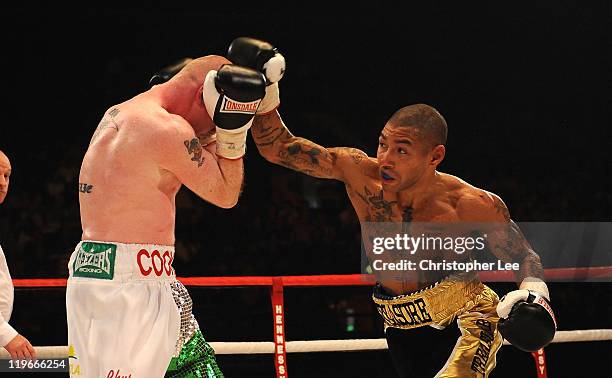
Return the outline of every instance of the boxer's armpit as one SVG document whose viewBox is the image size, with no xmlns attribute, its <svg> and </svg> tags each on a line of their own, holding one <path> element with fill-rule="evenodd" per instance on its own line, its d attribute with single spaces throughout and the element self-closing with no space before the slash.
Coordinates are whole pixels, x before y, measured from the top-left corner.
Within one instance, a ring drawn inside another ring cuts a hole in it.
<svg viewBox="0 0 612 378">
<path fill-rule="evenodd" d="M 203 149 L 201 144 L 198 138 L 192 138 L 194 139 L 184 141 L 184 144 L 187 150 L 187 154 L 190 156 L 191 160 L 197 163 L 198 167 L 202 166 L 204 162 Z"/>
</svg>

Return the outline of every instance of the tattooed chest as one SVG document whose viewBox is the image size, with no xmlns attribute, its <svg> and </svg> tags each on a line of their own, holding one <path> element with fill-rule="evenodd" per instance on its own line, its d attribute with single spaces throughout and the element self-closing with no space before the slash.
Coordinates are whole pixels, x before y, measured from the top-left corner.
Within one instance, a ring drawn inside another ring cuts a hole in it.
<svg viewBox="0 0 612 378">
<path fill-rule="evenodd" d="M 412 208 L 401 209 L 396 200 L 392 198 L 386 198 L 384 192 L 380 189 L 374 189 L 364 186 L 363 190 L 354 190 L 351 188 L 347 188 L 350 198 L 361 221 L 370 222 L 410 222 L 412 219 Z"/>
</svg>

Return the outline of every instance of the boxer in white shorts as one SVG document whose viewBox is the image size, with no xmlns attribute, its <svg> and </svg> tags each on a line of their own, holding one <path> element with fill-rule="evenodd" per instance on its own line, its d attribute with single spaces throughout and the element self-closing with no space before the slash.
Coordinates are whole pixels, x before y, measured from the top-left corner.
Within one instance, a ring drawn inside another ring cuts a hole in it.
<svg viewBox="0 0 612 378">
<path fill-rule="evenodd" d="M 82 239 L 70 258 L 67 291 L 68 338 L 71 376 L 93 378 L 222 377 L 212 350 L 205 341 L 191 312 L 192 302 L 184 286 L 176 280 L 172 263 L 174 256 L 175 195 L 183 184 L 204 200 L 223 208 L 230 208 L 237 203 L 243 179 L 243 163 L 246 135 L 258 106 L 265 95 L 266 78 L 257 71 L 235 65 L 220 56 L 206 56 L 190 62 L 171 79 L 106 111 L 93 136 L 82 163 L 79 180 L 80 213 L 83 230 Z"/>
</svg>

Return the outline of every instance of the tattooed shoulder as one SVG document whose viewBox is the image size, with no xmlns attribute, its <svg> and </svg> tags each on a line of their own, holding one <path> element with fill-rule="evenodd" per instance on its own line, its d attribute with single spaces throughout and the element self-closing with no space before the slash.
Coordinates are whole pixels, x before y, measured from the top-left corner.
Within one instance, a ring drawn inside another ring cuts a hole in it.
<svg viewBox="0 0 612 378">
<path fill-rule="evenodd" d="M 119 130 L 119 126 L 115 119 L 115 118 L 120 112 L 119 108 L 114 107 L 106 114 L 104 116 L 98 125 L 91 139 L 90 144 L 97 138 L 101 131 L 105 129 L 113 129 L 118 132 Z"/>
<path fill-rule="evenodd" d="M 509 211 L 507 207 L 500 197 L 494 194 L 491 194 L 493 199 L 493 205 L 495 210 L 497 214 L 501 215 L 505 221 L 510 221 L 510 216 Z"/>
<path fill-rule="evenodd" d="M 366 158 L 367 158 L 367 154 L 364 152 L 358 149 L 354 148 L 345 147 L 343 148 L 339 148 L 335 149 L 337 154 L 349 157 L 351 162 L 358 165 L 359 164 Z"/>
</svg>

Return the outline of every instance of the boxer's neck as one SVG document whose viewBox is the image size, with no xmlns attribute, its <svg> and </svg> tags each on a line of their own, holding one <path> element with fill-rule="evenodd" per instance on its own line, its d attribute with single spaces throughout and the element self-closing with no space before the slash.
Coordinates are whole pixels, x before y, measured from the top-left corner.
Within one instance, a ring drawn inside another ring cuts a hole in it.
<svg viewBox="0 0 612 378">
<path fill-rule="evenodd" d="M 202 85 L 195 82 L 188 83 L 182 82 L 170 82 L 158 86 L 153 90 L 156 90 L 161 106 L 170 113 L 178 115 L 185 119 L 192 127 L 197 135 L 204 134 L 211 130 L 215 126 L 207 113 L 202 98 Z"/>
<path fill-rule="evenodd" d="M 415 204 L 418 204 L 421 199 L 428 197 L 434 187 L 439 179 L 440 174 L 434 170 L 421 177 L 421 179 L 411 187 L 398 192 L 398 203 L 402 208 L 409 207 L 415 207 Z"/>
<path fill-rule="evenodd" d="M 153 90 L 160 102 L 160 105 L 170 113 L 178 115 L 186 119 L 193 111 L 197 94 L 199 87 L 195 84 L 180 82 L 168 82 L 154 87 Z"/>
</svg>

